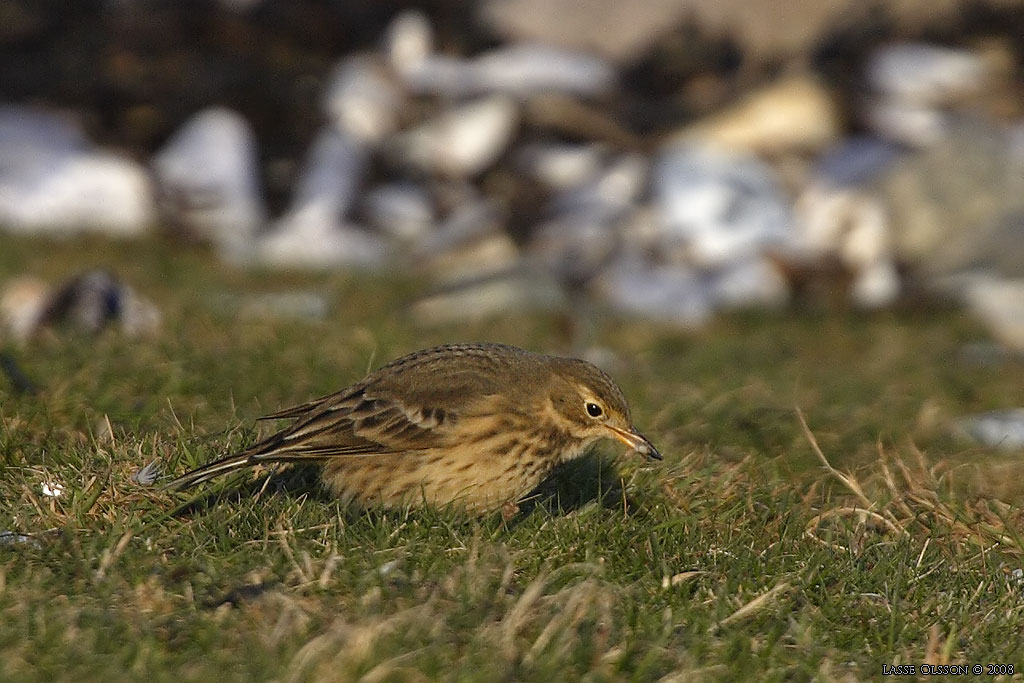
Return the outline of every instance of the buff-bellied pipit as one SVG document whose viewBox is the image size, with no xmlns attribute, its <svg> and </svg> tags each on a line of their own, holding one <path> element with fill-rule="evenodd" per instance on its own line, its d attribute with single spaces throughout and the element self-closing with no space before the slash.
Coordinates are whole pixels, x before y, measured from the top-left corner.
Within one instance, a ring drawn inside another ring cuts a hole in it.
<svg viewBox="0 0 1024 683">
<path fill-rule="evenodd" d="M 662 459 L 655 447 L 632 426 L 628 405 L 620 389 L 607 374 L 586 361 L 539 354 L 500 344 L 479 343 L 442 346 L 420 351 L 391 362 L 341 391 L 262 418 L 293 420 L 293 424 L 244 451 L 195 469 L 170 483 L 173 488 L 188 487 L 221 474 L 252 465 L 283 462 L 322 462 L 324 481 L 336 495 L 366 505 L 455 504 L 472 510 L 486 511 L 514 503 L 537 485 L 557 464 L 582 455 L 595 440 L 615 438 L 642 455 Z"/>
</svg>

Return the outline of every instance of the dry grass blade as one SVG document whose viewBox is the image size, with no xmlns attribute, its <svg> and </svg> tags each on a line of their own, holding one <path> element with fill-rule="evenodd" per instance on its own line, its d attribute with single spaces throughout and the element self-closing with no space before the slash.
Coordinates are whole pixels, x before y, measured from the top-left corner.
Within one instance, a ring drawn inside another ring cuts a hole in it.
<svg viewBox="0 0 1024 683">
<path fill-rule="evenodd" d="M 124 551 L 133 535 L 132 531 L 129 530 L 124 533 L 113 548 L 106 549 L 103 553 L 98 567 L 95 573 L 95 580 L 99 581 L 103 579 L 112 564 Z"/>
<path fill-rule="evenodd" d="M 710 628 L 711 632 L 716 632 L 730 625 L 748 618 L 760 611 L 768 607 L 776 598 L 790 589 L 790 584 L 784 581 L 779 583 L 767 592 L 752 600 Z"/>
<path fill-rule="evenodd" d="M 858 482 L 850 476 L 844 474 L 831 465 L 818 444 L 816 438 L 808 425 L 801 409 L 796 406 L 796 413 L 803 432 L 814 452 L 828 473 L 837 479 L 860 499 L 866 508 L 874 508 L 874 503 L 866 496 Z"/>
<path fill-rule="evenodd" d="M 909 535 L 905 529 L 884 516 L 872 511 L 854 507 L 841 507 L 829 510 L 813 517 L 808 523 L 805 529 L 805 536 L 824 546 L 842 552 L 850 552 L 850 548 L 824 540 L 816 533 L 824 520 L 836 517 L 858 517 L 862 520 L 868 517 L 896 534 L 905 536 Z"/>
<path fill-rule="evenodd" d="M 814 435 L 808 425 L 802 410 L 797 406 L 795 410 L 803 432 L 814 452 L 828 473 L 838 480 L 852 492 L 863 505 L 865 509 L 870 510 L 878 507 L 875 502 L 869 499 L 858 481 L 851 475 L 844 474 L 831 465 L 818 444 Z M 898 520 L 887 510 L 883 510 L 884 514 L 888 517 L 892 527 L 900 529 L 903 534 L 907 533 L 899 524 Z"/>
</svg>

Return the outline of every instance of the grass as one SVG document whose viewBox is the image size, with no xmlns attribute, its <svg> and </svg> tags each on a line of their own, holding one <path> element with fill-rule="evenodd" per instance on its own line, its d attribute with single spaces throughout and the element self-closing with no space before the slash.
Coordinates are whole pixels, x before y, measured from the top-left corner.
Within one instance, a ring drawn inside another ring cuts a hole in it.
<svg viewBox="0 0 1024 683">
<path fill-rule="evenodd" d="M 40 391 L 21 395 L 0 376 L 0 530 L 19 534 L 0 538 L 0 681 L 250 681 L 857 680 L 877 678 L 885 665 L 934 663 L 1003 664 L 1023 669 L 1024 585 L 1013 574 L 1024 565 L 1024 464 L 1017 456 L 958 442 L 948 433 L 949 420 L 971 412 L 1024 405 L 1024 363 L 1003 357 L 979 364 L 962 350 L 985 335 L 951 309 L 870 314 L 803 312 L 725 317 L 703 332 L 685 334 L 634 321 L 600 319 L 581 326 L 555 316 L 520 315 L 456 327 L 416 328 L 403 315 L 417 284 L 387 277 L 253 273 L 220 269 L 206 253 L 156 241 L 128 245 L 91 240 L 54 244 L 4 238 L 0 243 L 0 281 L 27 272 L 55 281 L 87 266 L 106 265 L 161 306 L 165 326 L 154 339 L 130 340 L 111 330 L 91 340 L 62 330 L 9 352 Z M 514 519 L 469 517 L 455 510 L 357 512 L 326 498 L 309 470 L 281 470 L 178 497 L 134 482 L 131 476 L 150 461 L 174 474 L 255 440 L 255 416 L 337 389 L 382 362 L 416 348 L 457 339 L 491 339 L 559 353 L 606 348 L 640 425 L 667 457 L 663 464 L 646 464 L 608 447 L 558 473 Z M 331 304 L 327 320 L 250 319 L 237 315 L 232 303 L 254 292 L 319 291 Z M 54 481 L 65 487 L 61 497 L 46 497 L 41 487 Z"/>
</svg>

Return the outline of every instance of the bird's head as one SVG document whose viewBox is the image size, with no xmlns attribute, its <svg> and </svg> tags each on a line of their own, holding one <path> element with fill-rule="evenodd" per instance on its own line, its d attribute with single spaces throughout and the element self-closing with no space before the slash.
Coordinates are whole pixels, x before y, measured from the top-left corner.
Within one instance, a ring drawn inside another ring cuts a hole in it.
<svg viewBox="0 0 1024 683">
<path fill-rule="evenodd" d="M 629 407 L 622 392 L 614 381 L 600 369 L 585 361 L 574 359 L 559 359 L 558 381 L 553 384 L 550 395 L 551 403 L 562 418 L 571 425 L 570 429 L 577 437 L 589 442 L 604 438 L 615 439 L 625 444 L 632 450 L 651 459 L 661 460 L 662 456 L 648 439 L 640 433 L 632 424 Z"/>
</svg>

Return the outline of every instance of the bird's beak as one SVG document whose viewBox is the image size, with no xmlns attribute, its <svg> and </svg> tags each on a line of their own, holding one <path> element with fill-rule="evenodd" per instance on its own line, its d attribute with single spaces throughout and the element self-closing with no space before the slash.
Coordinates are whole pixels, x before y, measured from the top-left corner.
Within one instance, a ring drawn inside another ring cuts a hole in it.
<svg viewBox="0 0 1024 683">
<path fill-rule="evenodd" d="M 648 457 L 654 460 L 662 460 L 662 456 L 648 439 L 633 429 L 629 430 L 625 430 L 607 425 L 612 432 L 614 438 L 624 443 L 627 447 L 640 454 Z"/>
</svg>

